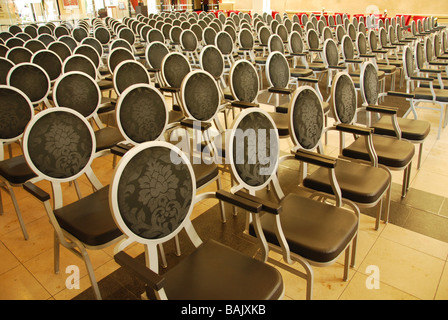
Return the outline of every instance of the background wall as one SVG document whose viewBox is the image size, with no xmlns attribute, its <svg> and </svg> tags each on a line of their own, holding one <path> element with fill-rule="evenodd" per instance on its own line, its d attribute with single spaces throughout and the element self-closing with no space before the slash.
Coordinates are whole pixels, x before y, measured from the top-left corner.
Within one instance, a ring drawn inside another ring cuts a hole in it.
<svg viewBox="0 0 448 320">
<path fill-rule="evenodd" d="M 271 10 L 275 11 L 284 12 L 320 11 L 324 6 L 326 12 L 344 12 L 351 14 L 374 13 L 367 7 L 374 5 L 379 8 L 379 13 L 383 13 L 386 8 L 389 16 L 395 16 L 395 14 L 407 14 L 430 15 L 438 16 L 443 15 L 448 15 L 448 0 L 432 0 L 428 1 L 416 0 L 377 0 L 373 1 L 359 0 L 275 0 L 271 0 Z M 252 0 L 234 0 L 234 10 L 250 10 L 252 7 Z"/>
</svg>

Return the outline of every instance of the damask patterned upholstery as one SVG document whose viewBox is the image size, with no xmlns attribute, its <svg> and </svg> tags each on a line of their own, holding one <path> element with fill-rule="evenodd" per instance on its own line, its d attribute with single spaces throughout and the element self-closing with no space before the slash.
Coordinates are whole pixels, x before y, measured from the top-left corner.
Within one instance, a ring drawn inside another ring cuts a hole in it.
<svg viewBox="0 0 448 320">
<path fill-rule="evenodd" d="M 363 83 L 362 88 L 364 97 L 366 101 L 369 105 L 376 105 L 378 101 L 379 93 L 379 87 L 378 89 L 379 83 L 378 74 L 375 66 L 371 63 L 367 63 L 365 66 L 362 81 Z"/>
<path fill-rule="evenodd" d="M 215 45 L 215 39 L 217 34 L 215 30 L 213 28 L 209 27 L 208 27 L 204 29 L 203 34 L 203 38 L 205 42 L 206 45 Z"/>
<path fill-rule="evenodd" d="M 188 165 L 182 162 L 177 164 L 172 161 L 172 156 L 179 157 L 171 148 L 155 146 L 143 150 L 137 154 L 128 162 L 123 170 L 118 182 L 117 203 L 119 211 L 114 214 L 119 214 L 128 228 L 135 234 L 142 238 L 149 239 L 158 239 L 167 236 L 178 228 L 190 212 L 194 191 L 194 180 L 190 172 Z"/>
<path fill-rule="evenodd" d="M 80 117 L 66 111 L 62 108 L 58 108 L 46 113 L 39 118 L 30 129 L 26 137 L 27 148 L 26 155 L 27 160 L 36 169 L 39 174 L 43 174 L 53 179 L 64 179 L 72 177 L 80 173 L 88 165 L 94 151 L 94 139 L 92 129 Z"/>
<path fill-rule="evenodd" d="M 339 62 L 339 54 L 337 46 L 333 39 L 327 39 L 325 42 L 325 58 L 328 65 L 329 66 L 338 66 Z"/>
<path fill-rule="evenodd" d="M 133 54 L 129 50 L 122 48 L 116 48 L 109 53 L 108 60 L 108 64 L 109 70 L 112 74 L 117 66 L 117 65 L 124 61 L 129 60 L 135 60 L 135 58 Z"/>
<path fill-rule="evenodd" d="M 81 42 L 84 38 L 88 37 L 88 33 L 87 32 L 84 28 L 80 27 L 75 27 L 72 31 L 72 35 L 74 39 L 78 42 Z"/>
<path fill-rule="evenodd" d="M 321 101 L 315 91 L 309 87 L 303 87 L 294 97 L 291 103 L 291 124 L 292 132 L 296 141 L 302 148 L 310 150 L 314 149 L 316 147 L 320 140 L 324 126 L 324 114 Z"/>
<path fill-rule="evenodd" d="M 249 61 L 243 60 L 238 60 L 233 66 L 231 72 L 231 77 L 230 82 L 233 94 L 234 97 L 240 101 L 247 102 L 253 102 L 258 94 L 259 86 L 259 82 L 258 75 L 253 65 Z"/>
<path fill-rule="evenodd" d="M 80 45 L 75 49 L 73 53 L 76 54 L 81 54 L 86 56 L 90 59 L 91 59 L 97 69 L 100 65 L 100 57 L 98 53 L 92 46 L 84 44 L 83 44 L 81 45 Z"/>
<path fill-rule="evenodd" d="M 114 72 L 114 84 L 116 92 L 120 95 L 123 91 L 132 85 L 141 83 L 146 84 L 150 84 L 150 79 L 148 74 L 144 66 L 139 62 L 132 60 L 121 62 L 116 68 Z"/>
<path fill-rule="evenodd" d="M 180 88 L 182 82 L 184 78 L 190 71 L 191 67 L 188 61 L 184 55 L 174 52 L 172 52 L 165 56 L 162 62 L 162 68 L 163 76 L 168 86 L 175 88 Z"/>
<path fill-rule="evenodd" d="M 126 40 L 131 46 L 134 45 L 135 41 L 135 36 L 133 32 L 130 28 L 122 28 L 118 33 L 118 38 Z"/>
<path fill-rule="evenodd" d="M 103 45 L 105 45 L 109 43 L 111 39 L 111 36 L 109 31 L 104 27 L 99 27 L 94 30 L 94 37 Z"/>
<path fill-rule="evenodd" d="M 97 74 L 96 68 L 91 60 L 85 56 L 80 54 L 75 54 L 71 56 L 64 62 L 63 67 L 63 73 L 66 73 L 72 71 L 78 71 L 86 73 L 88 75 L 94 79 L 96 78 Z"/>
<path fill-rule="evenodd" d="M 232 38 L 231 37 L 227 32 L 223 31 L 220 31 L 216 36 L 215 40 L 215 44 L 219 49 L 222 53 L 224 55 L 230 55 L 233 51 L 234 47 Z"/>
<path fill-rule="evenodd" d="M 148 43 L 152 43 L 154 41 L 165 42 L 165 38 L 163 34 L 160 30 L 156 29 L 151 29 L 147 34 L 147 41 Z"/>
<path fill-rule="evenodd" d="M 24 47 L 28 49 L 32 52 L 34 53 L 40 50 L 42 50 L 46 49 L 46 47 L 44 43 L 36 39 L 31 39 L 27 41 L 26 41 L 24 45 Z"/>
<path fill-rule="evenodd" d="M 159 138 L 164 131 L 167 123 L 167 110 L 163 97 L 153 88 L 148 85 L 141 84 L 133 86 L 123 93 L 117 107 L 117 119 L 120 129 L 125 136 L 137 144 L 147 141 L 153 141 Z"/>
<path fill-rule="evenodd" d="M 246 29 L 242 29 L 239 34 L 239 44 L 241 49 L 249 50 L 253 49 L 254 43 L 254 39 L 252 34 L 250 30 Z"/>
<path fill-rule="evenodd" d="M 289 43 L 291 53 L 302 53 L 303 51 L 303 42 L 302 38 L 298 32 L 296 31 L 295 31 L 290 34 Z"/>
<path fill-rule="evenodd" d="M 147 46 L 146 55 L 146 60 L 151 68 L 155 69 L 156 70 L 160 70 L 162 61 L 165 56 L 169 53 L 169 50 L 164 43 L 157 41 L 153 41 Z"/>
<path fill-rule="evenodd" d="M 48 50 L 40 50 L 33 55 L 31 62 L 40 66 L 46 71 L 51 81 L 55 81 L 62 73 L 62 62 L 58 55 L 52 51 Z"/>
<path fill-rule="evenodd" d="M 333 85 L 333 98 L 334 112 L 337 117 L 337 119 L 343 123 L 351 123 L 354 118 L 356 114 L 357 102 L 357 93 L 354 86 L 351 77 L 347 74 L 341 73 L 336 76 L 337 78 Z"/>
<path fill-rule="evenodd" d="M 31 62 L 32 52 L 26 48 L 22 47 L 15 47 L 8 50 L 6 57 L 10 60 L 15 64 L 23 63 L 24 62 Z"/>
<path fill-rule="evenodd" d="M 53 93 L 53 100 L 58 107 L 65 107 L 79 112 L 85 117 L 91 117 L 98 108 L 101 98 L 101 94 L 98 86 L 93 79 L 83 73 L 74 71 L 65 74 L 55 83 Z"/>
<path fill-rule="evenodd" d="M 201 121 L 209 121 L 213 119 L 220 105 L 220 97 L 218 88 L 214 79 L 205 71 L 196 71 L 187 75 L 182 86 L 182 97 L 185 109 L 194 119 Z"/>
<path fill-rule="evenodd" d="M 288 62 L 282 53 L 278 52 L 279 51 L 274 51 L 269 55 L 268 60 L 267 66 L 268 76 L 270 82 L 273 87 L 278 88 L 285 88 L 288 86 L 290 79 L 290 71 Z"/>
<path fill-rule="evenodd" d="M 268 44 L 270 53 L 271 52 L 278 51 L 282 53 L 284 53 L 284 47 L 283 42 L 278 34 L 274 34 L 269 38 L 269 42 Z"/>
<path fill-rule="evenodd" d="M 5 85 L 7 82 L 7 76 L 9 71 L 14 65 L 14 63 L 8 59 L 3 57 L 0 57 L 0 85 Z"/>
<path fill-rule="evenodd" d="M 50 80 L 47 74 L 41 67 L 34 64 L 28 63 L 22 63 L 24 64 L 16 65 L 10 72 L 7 81 L 8 84 L 19 89 L 26 94 L 32 103 L 38 103 L 42 101 L 48 94 L 50 90 Z"/>
<path fill-rule="evenodd" d="M 0 85 L 0 95 L 1 99 L 0 108 L 0 140 L 7 140 L 17 138 L 23 133 L 26 126 L 31 119 L 33 111 L 30 106 L 30 102 L 23 93 L 5 85 Z"/>
<path fill-rule="evenodd" d="M 60 41 L 55 41 L 48 46 L 48 49 L 54 52 L 58 55 L 62 62 L 63 62 L 72 54 L 71 50 L 68 45 Z"/>
<path fill-rule="evenodd" d="M 188 29 L 183 31 L 182 32 L 180 36 L 180 41 L 182 45 L 183 50 L 188 51 L 194 51 L 196 50 L 198 45 L 198 41 L 193 31 L 192 31 Z"/>
<path fill-rule="evenodd" d="M 240 118 L 237 126 L 232 128 L 232 132 L 230 137 L 232 145 L 232 162 L 235 168 L 234 173 L 246 184 L 252 187 L 262 187 L 270 179 L 272 174 L 276 172 L 279 152 L 279 144 L 277 130 L 273 121 L 267 114 L 256 108 L 253 108 Z"/>
<path fill-rule="evenodd" d="M 213 45 L 208 45 L 202 49 L 200 57 L 200 61 L 202 69 L 208 72 L 217 79 L 223 74 L 224 70 L 224 61 L 223 57 L 221 53 L 217 47 Z"/>
</svg>

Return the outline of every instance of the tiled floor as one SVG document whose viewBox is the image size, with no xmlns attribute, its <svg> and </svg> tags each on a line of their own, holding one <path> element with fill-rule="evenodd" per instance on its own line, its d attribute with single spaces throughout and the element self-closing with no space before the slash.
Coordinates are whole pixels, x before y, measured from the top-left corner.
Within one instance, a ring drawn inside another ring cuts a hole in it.
<svg viewBox="0 0 448 320">
<path fill-rule="evenodd" d="M 350 270 L 350 276 L 347 282 L 342 282 L 342 259 L 331 267 L 315 268 L 314 299 L 321 299 L 448 299 L 448 167 L 445 163 L 448 158 L 448 129 L 443 132 L 440 140 L 435 140 L 438 116 L 434 111 L 419 110 L 419 117 L 432 122 L 432 130 L 424 145 L 422 166 L 418 171 L 414 161 L 409 193 L 405 199 L 400 198 L 402 173 L 393 172 L 393 187 L 390 224 L 381 223 L 379 230 L 374 231 L 374 221 L 367 209 L 361 216 L 356 266 Z M 67 300 L 78 295 L 91 285 L 83 262 L 65 249 L 61 249 L 60 274 L 53 273 L 53 230 L 40 203 L 20 188 L 15 189 L 30 238 L 26 242 L 19 227 L 9 195 L 2 192 L 4 214 L 0 216 L 0 299 L 46 299 Z M 90 252 L 98 281 L 120 268 L 113 260 L 113 247 Z M 301 300 L 305 298 L 305 281 L 289 272 L 280 268 L 286 284 L 285 299 Z M 93 169 L 104 184 L 109 183 L 113 173 L 111 156 L 94 160 Z M 66 268 L 72 265 L 78 266 L 80 271 L 79 289 L 67 289 L 72 272 L 66 273 Z M 196 205 L 192 218 L 197 217 L 211 210 L 216 204 L 216 200 L 208 200 Z M 338 151 L 337 136 L 331 132 L 325 149 L 328 154 L 336 155 Z M 295 169 L 283 163 L 283 177 L 294 177 Z M 144 252 L 140 245 L 135 245 L 126 250 L 134 257 Z M 84 195 L 92 191 L 85 179 L 80 179 L 80 186 Z M 223 175 L 223 187 L 228 189 L 230 185 L 229 175 Z M 46 181 L 37 184 L 50 192 L 50 186 Z M 377 276 L 379 286 L 372 288 L 372 276 Z M 282 150 L 288 152 L 289 146 L 288 141 L 282 141 Z M 73 186 L 65 185 L 65 191 L 74 191 Z M 281 260 L 280 256 L 272 254 L 271 259 Z M 229 215 L 227 224 L 232 224 L 233 217 Z M 14 155 L 20 151 L 15 147 Z M 76 198 L 74 194 L 70 201 Z"/>
</svg>

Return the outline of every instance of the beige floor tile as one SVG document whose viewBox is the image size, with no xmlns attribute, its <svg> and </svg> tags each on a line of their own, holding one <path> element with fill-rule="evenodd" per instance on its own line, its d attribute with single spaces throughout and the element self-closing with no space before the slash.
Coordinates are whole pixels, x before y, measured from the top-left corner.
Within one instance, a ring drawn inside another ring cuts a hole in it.
<svg viewBox="0 0 448 320">
<path fill-rule="evenodd" d="M 445 197 L 448 197 L 448 173 L 446 174 L 435 173 L 422 168 L 418 172 L 415 177 L 412 181 L 410 186 L 413 188 L 435 194 Z"/>
<path fill-rule="evenodd" d="M 0 265 L 0 275 L 12 269 L 20 264 L 19 260 L 15 257 L 13 253 L 0 241 L 0 258 L 1 256 Z"/>
<path fill-rule="evenodd" d="M 49 299 L 51 296 L 29 271 L 22 265 L 18 265 L 18 266 L 2 274 L 0 278 L 0 288 L 3 288 L 0 291 L 0 300 L 42 300 Z"/>
<path fill-rule="evenodd" d="M 363 274 L 357 271 L 351 280 L 340 297 L 339 300 L 412 300 L 417 298 L 393 287 L 379 281 L 379 287 L 374 287 L 372 284 L 372 279 L 367 275 Z"/>
<path fill-rule="evenodd" d="M 440 282 L 438 286 L 436 295 L 435 299 L 438 300 L 448 300 L 448 264 L 446 263 L 444 268 L 442 276 Z"/>
<path fill-rule="evenodd" d="M 380 272 L 380 281 L 404 291 L 421 299 L 433 299 L 435 295 L 437 285 L 440 279 L 445 261 L 384 238 L 380 238 L 376 242 L 360 266 L 359 271 L 365 273 L 368 266 L 372 265 L 378 267 Z"/>
<path fill-rule="evenodd" d="M 444 260 L 448 257 L 448 243 L 423 235 L 398 226 L 392 224 L 388 224 L 384 229 L 380 236 L 381 237 L 399 243 L 403 245 L 417 250 L 428 254 L 439 259 Z"/>
</svg>

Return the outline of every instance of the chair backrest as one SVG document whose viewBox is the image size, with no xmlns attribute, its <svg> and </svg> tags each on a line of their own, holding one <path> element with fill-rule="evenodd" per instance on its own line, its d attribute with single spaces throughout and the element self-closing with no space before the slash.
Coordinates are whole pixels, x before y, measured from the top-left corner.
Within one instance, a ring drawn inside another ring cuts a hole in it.
<svg viewBox="0 0 448 320">
<path fill-rule="evenodd" d="M 269 53 L 277 51 L 283 53 L 284 53 L 284 45 L 282 40 L 279 35 L 275 34 L 272 34 L 269 39 L 268 44 Z"/>
<path fill-rule="evenodd" d="M 280 51 L 275 51 L 270 53 L 267 59 L 266 64 L 266 77 L 270 86 L 277 88 L 287 88 L 290 81 L 290 68 L 288 62 L 286 58 Z"/>
<path fill-rule="evenodd" d="M 340 123 L 351 124 L 354 119 L 355 119 L 357 106 L 357 93 L 352 79 L 348 73 L 340 72 L 336 74 L 333 80 L 332 91 L 332 97 L 333 101 L 332 106 L 336 121 Z"/>
<path fill-rule="evenodd" d="M 2 57 L 0 57 L 0 85 L 6 85 L 7 83 L 7 75 L 14 65 L 14 63 L 10 60 L 6 58 Z"/>
<path fill-rule="evenodd" d="M 19 47 L 23 47 L 25 41 L 17 37 L 12 37 L 7 40 L 6 39 L 5 45 L 9 48 Z"/>
<path fill-rule="evenodd" d="M 74 54 L 66 59 L 63 64 L 62 69 L 62 73 L 66 73 L 72 71 L 78 71 L 86 73 L 88 75 L 94 79 L 96 79 L 97 75 L 97 70 L 91 60 L 85 56 L 80 54 Z"/>
<path fill-rule="evenodd" d="M 30 99 L 21 91 L 11 86 L 0 84 L 0 99 L 2 102 L 0 105 L 0 142 L 3 143 L 11 142 L 21 138 L 24 131 L 29 122 L 34 117 L 34 110 Z M 3 146 L 1 146 L 0 155 L 1 155 L 0 159 L 3 160 Z"/>
<path fill-rule="evenodd" d="M 370 30 L 368 33 L 368 37 L 370 49 L 371 51 L 378 50 L 378 41 L 377 36 L 375 30 Z"/>
<path fill-rule="evenodd" d="M 206 45 L 211 45 L 209 44 L 215 45 L 215 40 L 217 33 L 214 29 L 210 27 L 206 27 L 203 31 L 203 38 Z"/>
<path fill-rule="evenodd" d="M 72 31 L 72 36 L 79 44 L 84 38 L 88 37 L 88 33 L 85 28 L 79 27 L 75 27 Z"/>
<path fill-rule="evenodd" d="M 180 44 L 180 36 L 183 30 L 180 26 L 173 26 L 170 30 L 170 36 L 169 38 L 173 44 Z"/>
<path fill-rule="evenodd" d="M 425 58 L 427 62 L 431 62 L 434 58 L 434 54 L 432 42 L 430 37 L 426 38 L 424 45 L 426 47 L 424 48 Z"/>
<path fill-rule="evenodd" d="M 258 38 L 260 42 L 260 44 L 264 45 L 268 45 L 268 42 L 271 35 L 271 33 L 270 29 L 266 26 L 262 26 L 259 30 L 258 34 Z"/>
<path fill-rule="evenodd" d="M 347 34 L 349 35 L 352 40 L 352 41 L 356 41 L 357 32 L 356 29 L 355 25 L 352 23 L 350 23 L 347 28 Z"/>
<path fill-rule="evenodd" d="M 9 49 L 6 55 L 6 58 L 12 61 L 13 63 L 18 64 L 25 62 L 30 62 L 33 54 L 30 50 L 24 47 L 16 47 Z"/>
<path fill-rule="evenodd" d="M 40 66 L 46 71 L 49 77 L 51 82 L 54 82 L 62 73 L 62 66 L 63 62 L 57 54 L 52 51 L 48 50 L 41 50 L 35 53 L 34 53 L 31 59 L 31 62 Z"/>
<path fill-rule="evenodd" d="M 232 54 L 234 49 L 234 43 L 231 37 L 228 33 L 224 31 L 221 31 L 216 34 L 215 40 L 215 44 L 224 56 L 228 55 L 227 56 Z"/>
<path fill-rule="evenodd" d="M 258 74 L 253 64 L 246 60 L 242 59 L 236 61 L 232 66 L 230 73 L 230 86 L 233 97 L 240 101 L 252 103 L 257 98 L 259 89 L 259 81 Z"/>
<path fill-rule="evenodd" d="M 304 46 L 302 37 L 301 36 L 298 31 L 294 31 L 289 34 L 288 48 L 290 52 L 291 53 L 303 53 Z"/>
<path fill-rule="evenodd" d="M 68 57 L 72 55 L 72 52 L 70 48 L 66 43 L 59 41 L 54 41 L 56 42 L 52 42 L 48 47 L 48 50 L 52 51 L 58 55 L 62 62 L 64 62 Z"/>
<path fill-rule="evenodd" d="M 58 37 L 58 41 L 64 42 L 64 43 L 68 45 L 72 52 L 74 51 L 78 44 L 75 39 L 71 36 L 63 36 L 59 38 Z"/>
<path fill-rule="evenodd" d="M 234 122 L 228 138 L 226 138 L 226 154 L 230 163 L 234 178 L 241 186 L 250 191 L 254 192 L 262 189 L 268 185 L 277 171 L 279 155 L 279 136 L 274 122 L 268 113 L 260 108 L 249 108 L 242 111 L 237 117 Z"/>
<path fill-rule="evenodd" d="M 318 35 L 315 29 L 309 29 L 307 33 L 307 42 L 309 49 L 319 49 L 320 43 Z"/>
<path fill-rule="evenodd" d="M 17 65 L 16 65 L 9 71 L 7 79 L 7 84 L 19 89 L 26 94 L 33 104 L 37 104 L 45 100 L 51 89 L 51 82 L 49 77 L 46 71 L 41 67 L 35 64 L 31 63 L 22 63 Z"/>
<path fill-rule="evenodd" d="M 367 54 L 367 42 L 365 34 L 361 32 L 358 32 L 356 39 L 356 43 L 358 54 Z"/>
<path fill-rule="evenodd" d="M 180 35 L 180 42 L 183 50 L 193 52 L 197 50 L 198 46 L 198 40 L 195 34 L 192 30 L 188 29 L 184 29 Z"/>
<path fill-rule="evenodd" d="M 104 52 L 103 47 L 103 46 L 100 41 L 95 38 L 91 37 L 87 37 L 81 41 L 81 45 L 85 45 L 83 44 L 89 45 L 94 48 L 97 52 L 99 57 L 102 57 Z"/>
<path fill-rule="evenodd" d="M 336 30 L 336 37 L 339 43 L 341 43 L 342 39 L 347 33 L 344 27 L 342 26 L 344 25 L 337 25 Z"/>
<path fill-rule="evenodd" d="M 95 80 L 83 72 L 76 71 L 72 71 L 62 75 L 54 84 L 53 93 L 53 100 L 56 107 L 65 107 L 76 111 L 83 115 L 84 117 L 89 118 L 95 115 L 101 101 L 101 92 L 98 85 Z"/>
<path fill-rule="evenodd" d="M 67 108 L 49 108 L 39 113 L 31 120 L 24 133 L 23 143 L 24 155 L 27 162 L 31 169 L 41 178 L 51 181 L 54 187 L 62 182 L 67 182 L 78 178 L 88 170 L 94 157 L 96 146 L 94 134 L 92 127 L 82 115 L 75 111 Z M 55 204 L 53 209 L 57 209 L 63 206 L 61 189 L 59 192 L 54 192 L 54 200 Z"/>
<path fill-rule="evenodd" d="M 215 79 L 219 79 L 223 75 L 224 71 L 225 64 L 224 59 L 220 50 L 216 46 L 212 45 L 207 45 L 201 50 L 199 60 L 201 69 L 202 69 L 210 73 Z"/>
<path fill-rule="evenodd" d="M 124 48 L 115 48 L 109 53 L 107 61 L 108 69 L 112 75 L 115 70 L 116 66 L 122 62 L 128 60 L 135 60 L 135 57 L 132 52 Z"/>
<path fill-rule="evenodd" d="M 331 29 L 329 28 L 331 27 L 326 26 L 325 28 L 324 26 L 322 33 L 322 38 L 324 42 L 327 39 L 333 39 L 333 33 Z"/>
<path fill-rule="evenodd" d="M 168 121 L 168 108 L 164 97 L 160 91 L 148 84 L 136 84 L 130 86 L 122 92 L 120 98 L 117 102 L 116 111 L 117 125 L 125 140 L 134 144 L 139 144 L 148 141 L 154 141 L 160 139 L 165 132 Z"/>
<path fill-rule="evenodd" d="M 165 44 L 161 42 L 157 41 L 154 41 L 147 45 L 145 52 L 146 61 L 151 68 L 158 70 L 160 70 L 162 61 L 165 56 L 169 53 L 169 50 Z"/>
<path fill-rule="evenodd" d="M 353 43 L 351 39 L 348 35 L 345 35 L 342 39 L 341 48 L 342 46 L 342 54 L 344 59 L 354 59 L 355 51 L 355 49 Z"/>
<path fill-rule="evenodd" d="M 158 272 L 158 262 L 157 245 L 170 240 L 185 228 L 189 237 L 194 230 L 190 217 L 193 208 L 196 189 L 196 184 L 194 172 L 187 156 L 177 147 L 169 143 L 161 141 L 143 143 L 129 150 L 123 157 L 117 167 L 110 186 L 110 203 L 114 219 L 117 225 L 130 240 L 144 244 L 149 256 L 147 267 L 151 268 L 154 272 Z M 196 238 L 191 241 L 196 246 L 202 244 L 195 231 Z M 159 181 L 155 186 L 151 181 Z"/>
<path fill-rule="evenodd" d="M 338 48 L 336 42 L 332 39 L 327 39 L 324 44 L 324 49 L 323 47 L 324 52 L 323 56 L 324 62 L 327 66 L 337 66 L 339 63 L 339 53 Z"/>
<path fill-rule="evenodd" d="M 126 27 L 121 29 L 120 29 L 117 35 L 118 38 L 126 40 L 132 47 L 135 43 L 135 35 L 133 31 L 130 28 Z"/>
<path fill-rule="evenodd" d="M 414 75 L 415 69 L 415 64 L 414 55 L 412 52 L 411 48 L 408 46 L 406 46 L 403 51 L 402 60 L 403 58 L 404 76 L 408 78 Z"/>
<path fill-rule="evenodd" d="M 182 82 L 181 89 L 181 102 L 184 110 L 189 119 L 197 120 L 203 122 L 208 122 L 214 119 L 218 111 L 220 104 L 220 93 L 216 82 L 209 72 L 201 70 L 194 70 L 186 75 Z"/>
<path fill-rule="evenodd" d="M 193 23 L 191 27 L 191 31 L 193 31 L 196 36 L 198 43 L 201 44 L 203 39 L 203 28 L 197 23 Z"/>
<path fill-rule="evenodd" d="M 154 41 L 158 41 L 164 43 L 166 38 L 163 33 L 159 30 L 155 28 L 154 28 L 150 30 L 149 30 L 147 34 L 146 42 L 148 43 L 152 43 Z"/>
<path fill-rule="evenodd" d="M 175 88 L 180 88 L 183 80 L 187 74 L 191 71 L 191 67 L 189 62 L 185 56 L 177 52 L 171 52 L 166 55 L 162 61 L 161 65 L 162 77 L 163 81 L 167 86 Z"/>
<path fill-rule="evenodd" d="M 113 83 L 116 94 L 120 96 L 123 91 L 132 85 L 137 84 L 150 84 L 150 77 L 146 69 L 143 64 L 137 61 L 133 60 L 125 60 L 118 64 L 115 69 L 113 75 Z"/>
<path fill-rule="evenodd" d="M 295 91 L 291 100 L 291 106 L 289 116 L 289 124 L 292 139 L 296 149 L 314 150 L 319 144 L 325 126 L 324 121 L 324 113 L 321 100 L 315 89 L 309 86 L 302 86 Z"/>
<path fill-rule="evenodd" d="M 81 54 L 86 56 L 90 59 L 91 59 L 97 69 L 99 68 L 101 62 L 101 58 L 98 53 L 92 46 L 85 44 L 81 44 L 72 52 L 75 54 Z"/>
<path fill-rule="evenodd" d="M 247 29 L 241 29 L 239 33 L 238 34 L 238 43 L 240 48 L 243 49 L 248 50 L 252 50 L 254 46 L 254 40 L 253 35 L 251 31 Z"/>
<path fill-rule="evenodd" d="M 24 48 L 26 48 L 33 52 L 34 53 L 40 50 L 42 50 L 46 49 L 46 47 L 44 43 L 39 40 L 35 39 L 31 39 L 27 41 L 26 41 L 24 45 Z"/>
<path fill-rule="evenodd" d="M 376 67 L 371 61 L 367 61 L 362 64 L 361 69 L 360 77 L 361 93 L 364 103 L 368 105 L 378 105 L 379 89 L 378 72 Z"/>
<path fill-rule="evenodd" d="M 388 39 L 387 32 L 385 28 L 380 28 L 379 31 L 379 38 L 381 45 L 383 48 L 387 46 L 388 44 Z"/>
<path fill-rule="evenodd" d="M 285 25 L 283 24 L 279 24 L 276 30 L 276 34 L 280 37 L 283 42 L 286 42 L 288 39 L 288 31 Z"/>
<path fill-rule="evenodd" d="M 107 45 L 111 40 L 111 36 L 109 30 L 105 27 L 98 27 L 94 30 L 94 34 L 93 34 L 95 38 L 96 39 L 103 45 Z"/>
<path fill-rule="evenodd" d="M 417 69 L 420 70 L 424 68 L 426 59 L 424 44 L 423 44 L 420 42 L 418 42 L 415 46 L 415 51 L 414 56 Z"/>
</svg>

